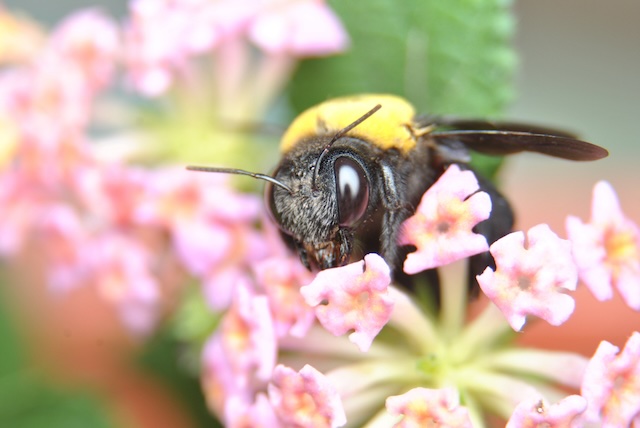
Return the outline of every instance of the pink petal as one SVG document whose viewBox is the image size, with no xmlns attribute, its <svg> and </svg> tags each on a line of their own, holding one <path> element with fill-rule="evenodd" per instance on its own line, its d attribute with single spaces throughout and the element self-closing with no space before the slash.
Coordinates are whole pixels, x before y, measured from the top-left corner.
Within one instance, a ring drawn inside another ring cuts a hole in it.
<svg viewBox="0 0 640 428">
<path fill-rule="evenodd" d="M 521 329 L 528 314 L 535 315 L 554 325 L 559 325 L 566 321 L 573 311 L 575 306 L 574 300 L 563 292 L 575 289 L 577 281 L 577 272 L 571 256 L 570 242 L 559 238 L 547 225 L 542 224 L 531 228 L 528 233 L 528 246 L 524 248 L 524 233 L 515 232 L 504 237 L 494 243 L 490 250 L 496 262 L 496 272 L 488 268 L 477 278 L 482 290 L 505 315 L 512 328 L 517 331 Z"/>
<path fill-rule="evenodd" d="M 603 427 L 608 428 L 630 426 L 632 422 L 640 413 L 640 333 L 634 332 L 627 342 L 621 353 L 617 347 L 603 340 L 587 366 L 582 386 L 582 394 L 588 401 L 587 417 L 589 421 L 603 421 Z"/>
<path fill-rule="evenodd" d="M 636 310 L 640 310 L 640 287 L 636 284 L 640 283 L 640 228 L 625 216 L 621 209 L 616 195 L 611 185 L 606 182 L 598 182 L 594 188 L 592 204 L 591 221 L 587 224 L 572 216 L 568 217 L 566 223 L 569 238 L 573 243 L 573 252 L 581 280 L 592 292 L 597 299 L 606 300 L 611 298 L 613 285 L 619 290 L 627 305 Z"/>
<path fill-rule="evenodd" d="M 446 427 L 472 428 L 472 426 L 467 409 L 459 405 L 458 392 L 454 388 L 436 389 L 430 389 L 418 387 L 411 390 L 402 395 L 387 397 L 386 406 L 388 412 L 394 415 L 402 416 L 401 421 L 394 425 L 395 428 L 407 428 L 433 426 Z"/>
<path fill-rule="evenodd" d="M 288 257 L 274 257 L 261 262 L 255 266 L 255 271 L 258 282 L 264 289 L 268 298 L 278 338 L 290 334 L 295 337 L 303 337 L 315 321 L 314 311 L 305 302 L 300 292 L 300 287 L 312 280 L 312 275 L 300 262 L 298 258 Z"/>
<path fill-rule="evenodd" d="M 289 3 L 266 12 L 256 17 L 249 30 L 249 38 L 262 49 L 272 54 L 286 54 L 298 57 L 331 55 L 345 50 L 348 44 L 348 37 L 337 17 L 325 3 L 313 1 L 298 1 Z"/>
<path fill-rule="evenodd" d="M 415 245 L 418 251 L 409 254 L 404 264 L 404 272 L 412 274 L 446 264 L 489 250 L 485 236 L 472 232 L 473 227 L 490 216 L 491 202 L 489 195 L 484 192 L 478 192 L 479 186 L 475 175 L 470 171 L 461 171 L 457 165 L 451 165 L 432 187 L 425 192 L 415 214 L 404 222 L 399 239 L 400 245 Z"/>
<path fill-rule="evenodd" d="M 363 261 L 353 263 L 343 267 L 324 270 L 318 273 L 315 279 L 308 285 L 302 287 L 300 291 L 308 304 L 316 308 L 316 315 L 321 324 L 330 332 L 336 336 L 344 334 L 351 330 L 355 331 L 348 337 L 364 352 L 368 350 L 373 340 L 390 318 L 394 303 L 388 292 L 387 288 L 391 281 L 389 268 L 381 257 L 376 254 L 368 254 Z"/>
<path fill-rule="evenodd" d="M 536 428 L 540 427 L 557 428 L 581 428 L 583 422 L 581 416 L 587 408 L 587 403 L 586 399 L 578 395 L 572 395 L 563 399 L 559 402 L 550 406 L 542 400 L 527 400 L 522 402 L 517 406 L 507 424 L 505 428 Z"/>
<path fill-rule="evenodd" d="M 285 426 L 308 428 L 339 427 L 346 424 L 346 418 L 340 396 L 325 376 L 310 365 L 306 365 L 298 372 L 279 364 L 274 371 L 272 382 L 268 388 L 268 395 L 277 415 Z"/>
</svg>

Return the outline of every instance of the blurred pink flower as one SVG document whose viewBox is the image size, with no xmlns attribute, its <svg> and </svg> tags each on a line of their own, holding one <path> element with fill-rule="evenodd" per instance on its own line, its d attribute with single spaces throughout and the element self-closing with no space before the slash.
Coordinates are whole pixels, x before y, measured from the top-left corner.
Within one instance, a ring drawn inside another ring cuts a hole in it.
<svg viewBox="0 0 640 428">
<path fill-rule="evenodd" d="M 349 331 L 355 330 L 348 338 L 364 352 L 368 350 L 373 340 L 390 318 L 394 302 L 387 289 L 391 281 L 389 267 L 379 255 L 371 253 L 365 256 L 363 261 L 353 263 L 343 267 L 324 270 L 318 273 L 313 281 L 308 285 L 303 286 L 300 291 L 307 303 L 315 308 L 316 316 L 325 329 L 335 335 L 342 335 Z"/>
<path fill-rule="evenodd" d="M 93 275 L 92 281 L 100 293 L 107 302 L 112 302 L 118 309 L 125 324 L 132 332 L 143 335 L 149 334 L 156 325 L 160 312 L 160 287 L 152 267 L 153 253 L 133 237 L 111 232 L 106 232 L 101 236 L 95 237 L 83 251 L 84 257 L 83 263 L 90 268 Z"/>
<path fill-rule="evenodd" d="M 215 53 L 222 43 L 233 47 L 232 39 L 243 40 L 249 39 L 258 47 L 270 55 L 276 54 L 297 57 L 330 55 L 344 50 L 349 40 L 338 19 L 324 2 L 316 0 L 290 0 L 282 2 L 271 0 L 259 2 L 247 0 L 134 0 L 130 10 L 131 19 L 125 27 L 126 59 L 134 87 L 145 95 L 154 96 L 162 94 L 173 84 L 176 75 L 192 75 L 188 61 L 196 56 Z M 224 58 L 240 57 L 226 53 Z"/>
<path fill-rule="evenodd" d="M 117 59 L 118 43 L 117 27 L 113 21 L 96 11 L 90 10 L 76 13 L 54 29 L 42 51 L 31 63 L 20 67 L 3 71 L 0 77 L 0 114 L 6 115 L 16 121 L 23 130 L 44 140 L 70 133 L 67 128 L 79 130 L 85 127 L 90 121 L 93 99 L 111 80 Z"/>
<path fill-rule="evenodd" d="M 39 141 L 52 141 L 77 132 L 89 123 L 92 109 L 92 98 L 94 94 L 88 84 L 84 84 L 85 77 L 79 68 L 60 57 L 44 57 L 34 65 L 0 71 L 0 115 L 10 119 L 20 131 Z"/>
<path fill-rule="evenodd" d="M 297 337 L 303 337 L 315 321 L 315 312 L 304 300 L 300 291 L 301 285 L 311 282 L 314 276 L 302 265 L 297 257 L 287 256 L 289 257 L 272 257 L 257 263 L 254 269 L 257 282 L 262 288 L 267 296 L 274 321 L 277 337 L 283 337 L 288 334 Z"/>
<path fill-rule="evenodd" d="M 216 46 L 221 36 L 216 14 L 217 2 L 206 0 L 133 0 L 130 5 L 129 19 L 124 28 L 125 60 L 133 86 L 145 95 L 156 96 L 166 91 L 172 83 L 175 74 L 185 73 L 188 60 L 193 56 L 205 53 Z"/>
<path fill-rule="evenodd" d="M 252 376 L 265 381 L 270 378 L 275 364 L 277 353 L 277 343 L 270 310 L 266 297 L 252 292 L 249 287 L 242 284 L 237 284 L 233 304 L 225 314 L 221 322 L 219 330 L 223 349 L 228 355 L 232 355 L 231 365 L 235 374 L 248 379 Z"/>
<path fill-rule="evenodd" d="M 349 39 L 338 18 L 323 0 L 290 0 L 279 4 L 272 0 L 273 7 L 267 7 L 264 13 L 258 14 L 248 28 L 249 38 L 259 47 L 270 54 L 288 55 L 296 57 L 323 56 L 339 53 L 347 48 Z"/>
<path fill-rule="evenodd" d="M 404 271 L 409 274 L 413 274 L 447 264 L 489 250 L 485 236 L 472 232 L 474 226 L 489 217 L 491 209 L 491 201 L 489 195 L 484 192 L 478 192 L 479 186 L 474 173 L 470 171 L 461 171 L 457 165 L 451 165 L 432 187 L 425 192 L 415 214 L 404 222 L 398 244 L 417 246 L 417 251 L 409 254 L 404 263 Z"/>
<path fill-rule="evenodd" d="M 231 397 L 228 404 L 229 411 L 225 426 L 231 428 L 278 428 L 283 426 L 280 422 L 271 403 L 265 393 L 258 393 L 255 400 L 249 404 L 242 400 L 235 397 Z"/>
<path fill-rule="evenodd" d="M 204 282 L 203 289 L 213 310 L 228 308 L 236 282 L 247 281 L 252 265 L 265 257 L 272 248 L 261 232 L 252 227 L 259 221 L 262 210 L 262 199 L 252 194 L 242 194 L 235 191 L 229 186 L 226 177 L 209 174 L 198 174 L 172 168 L 165 168 L 148 173 L 147 193 L 137 201 L 135 219 L 142 224 L 160 226 L 167 230 L 174 251 L 188 273 Z"/>
<path fill-rule="evenodd" d="M 578 395 L 571 395 L 552 405 L 551 406 L 543 400 L 527 400 L 522 402 L 517 406 L 507 424 L 505 428 L 536 428 L 540 427 L 557 428 L 579 428 L 583 426 L 582 415 L 587 407 L 587 403 L 586 399 Z"/>
<path fill-rule="evenodd" d="M 471 428 L 472 426 L 467 409 L 459 405 L 458 393 L 454 388 L 436 389 L 419 388 L 412 389 L 404 394 L 387 398 L 386 403 L 387 411 L 403 418 L 393 426 L 399 428 L 415 428 L 432 426 L 445 427 Z"/>
<path fill-rule="evenodd" d="M 582 395 L 587 399 L 588 405 L 586 415 L 587 421 L 594 422 L 601 421 L 604 428 L 624 427 L 635 426 L 640 422 L 640 333 L 634 332 L 628 340 L 623 350 L 620 353 L 619 348 L 606 341 L 602 341 L 588 365 L 582 384 Z"/>
<path fill-rule="evenodd" d="M 607 300 L 612 297 L 614 286 L 618 289 L 626 303 L 635 310 L 640 310 L 640 228 L 632 221 L 625 216 L 621 209 L 615 192 L 609 183 L 601 181 L 594 188 L 590 223 L 584 223 L 577 217 L 569 216 L 566 221 L 568 236 L 573 244 L 573 254 L 579 270 L 579 276 L 582 281 L 591 291 L 598 300 Z"/>
<path fill-rule="evenodd" d="M 276 413 L 284 426 L 308 428 L 339 427 L 346 424 L 346 418 L 340 397 L 337 392 L 324 375 L 309 365 L 305 365 L 299 372 L 279 364 L 274 370 L 273 379 L 269 386 L 268 394 Z"/>
<path fill-rule="evenodd" d="M 559 325 L 565 322 L 573 312 L 575 305 L 573 298 L 564 293 L 575 290 L 577 283 L 577 272 L 571 256 L 571 247 L 568 241 L 561 239 L 543 223 L 530 229 L 527 233 L 527 244 L 525 249 L 525 236 L 523 232 L 514 232 L 500 239 L 490 246 L 490 251 L 495 260 L 497 268 L 495 272 L 488 267 L 477 279 L 483 292 L 499 307 L 514 330 L 521 330 L 528 314 L 536 315 L 553 325 Z"/>
<path fill-rule="evenodd" d="M 92 270 L 86 263 L 87 249 L 90 237 L 89 231 L 85 227 L 76 211 L 67 205 L 61 204 L 46 208 L 50 212 L 40 217 L 38 226 L 35 221 L 32 226 L 36 225 L 40 230 L 42 238 L 41 249 L 50 256 L 50 267 L 46 273 L 49 286 L 57 293 L 64 292 L 88 281 Z"/>
<path fill-rule="evenodd" d="M 84 80 L 94 92 L 104 88 L 111 80 L 119 59 L 120 50 L 119 29 L 116 22 L 96 9 L 85 9 L 71 15 L 64 20 L 50 37 L 49 42 L 50 49 L 46 54 L 56 56 L 72 64 L 81 70 Z"/>
</svg>

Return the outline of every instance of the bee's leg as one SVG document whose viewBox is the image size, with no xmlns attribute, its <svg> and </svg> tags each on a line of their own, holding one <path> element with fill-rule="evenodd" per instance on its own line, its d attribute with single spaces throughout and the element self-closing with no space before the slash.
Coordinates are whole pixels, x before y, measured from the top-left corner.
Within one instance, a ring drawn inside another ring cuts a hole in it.
<svg viewBox="0 0 640 428">
<path fill-rule="evenodd" d="M 382 168 L 383 192 L 381 195 L 384 211 L 380 236 L 380 243 L 381 255 L 385 260 L 393 272 L 396 271 L 402 271 L 402 263 L 405 257 L 399 258 L 406 255 L 406 251 L 401 251 L 398 246 L 398 237 L 402 223 L 409 217 L 411 213 L 403 200 L 401 190 L 398 186 L 391 166 L 383 163 Z"/>
</svg>

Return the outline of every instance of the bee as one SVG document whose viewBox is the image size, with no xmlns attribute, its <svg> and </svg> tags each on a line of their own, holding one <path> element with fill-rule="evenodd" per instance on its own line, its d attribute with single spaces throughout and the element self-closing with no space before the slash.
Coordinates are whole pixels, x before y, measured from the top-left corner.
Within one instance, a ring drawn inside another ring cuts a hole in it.
<svg viewBox="0 0 640 428">
<path fill-rule="evenodd" d="M 469 171 L 470 150 L 492 155 L 506 155 L 524 151 L 535 152 L 576 161 L 596 160 L 607 156 L 608 152 L 601 147 L 579 140 L 569 133 L 529 125 L 416 115 L 414 107 L 403 98 L 384 94 L 368 94 L 329 100 L 307 110 L 294 120 L 281 139 L 281 161 L 271 176 L 237 169 L 190 166 L 191 170 L 248 175 L 268 182 L 265 193 L 268 210 L 279 227 L 284 240 L 298 253 L 302 263 L 311 270 L 332 268 L 360 259 L 369 252 L 378 252 L 399 276 L 404 257 L 412 248 L 400 248 L 397 242 L 402 223 L 413 214 L 422 196 L 435 182 L 449 165 L 456 164 Z M 491 217 L 476 226 L 475 231 L 484 235 L 490 244 L 512 231 L 514 216 L 510 205 L 490 181 L 476 173 L 481 190 L 489 194 L 492 201 Z M 494 261 L 487 252 L 472 259 L 472 270 L 478 274 Z"/>
</svg>

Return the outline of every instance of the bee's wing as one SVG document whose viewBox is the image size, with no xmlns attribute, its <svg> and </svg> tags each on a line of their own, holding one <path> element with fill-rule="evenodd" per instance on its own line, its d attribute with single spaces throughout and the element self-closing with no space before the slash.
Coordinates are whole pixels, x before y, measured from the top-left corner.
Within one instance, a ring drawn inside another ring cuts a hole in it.
<svg viewBox="0 0 640 428">
<path fill-rule="evenodd" d="M 508 131 L 557 136 L 578 139 L 577 135 L 563 130 L 525 123 L 502 121 L 495 121 L 473 118 L 469 119 L 447 116 L 421 116 L 416 121 L 419 127 L 423 127 L 433 125 L 449 130 L 466 131 Z"/>
<path fill-rule="evenodd" d="M 555 134 L 513 130 L 492 130 L 488 129 L 482 130 L 455 130 L 435 131 L 428 135 L 438 143 L 456 142 L 461 143 L 470 149 L 479 152 L 492 155 L 504 155 L 526 151 L 539 153 L 565 159 L 579 161 L 585 161 L 601 159 L 608 155 L 608 151 L 601 147 L 575 138 L 569 134 L 559 131 Z"/>
</svg>

